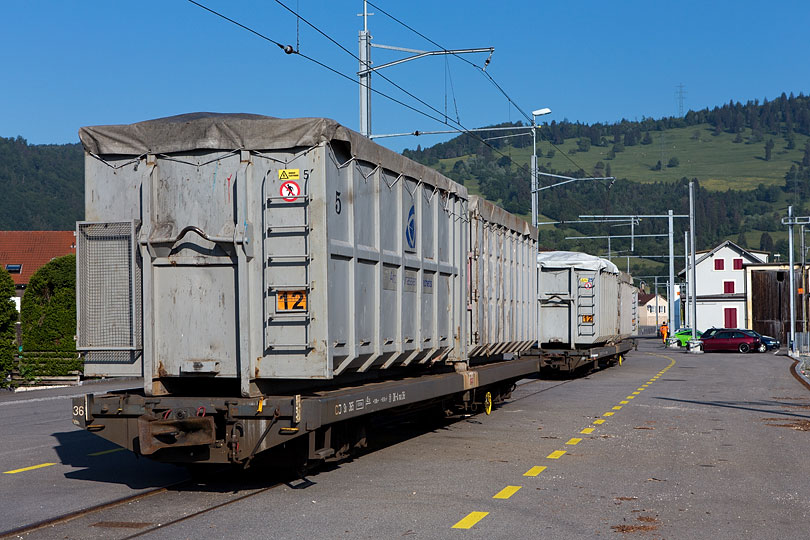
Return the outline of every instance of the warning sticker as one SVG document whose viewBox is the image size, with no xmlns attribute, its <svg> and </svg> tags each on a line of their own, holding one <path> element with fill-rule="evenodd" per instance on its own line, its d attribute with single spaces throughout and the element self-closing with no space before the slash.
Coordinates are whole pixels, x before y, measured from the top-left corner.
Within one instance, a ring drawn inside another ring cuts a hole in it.
<svg viewBox="0 0 810 540">
<path fill-rule="evenodd" d="M 285 201 L 292 202 L 296 201 L 300 194 L 300 186 L 296 182 L 292 181 L 287 181 L 282 183 L 280 189 L 280 195 Z"/>
<path fill-rule="evenodd" d="M 278 171 L 278 176 L 279 180 L 300 180 L 300 169 L 283 169 Z"/>
</svg>

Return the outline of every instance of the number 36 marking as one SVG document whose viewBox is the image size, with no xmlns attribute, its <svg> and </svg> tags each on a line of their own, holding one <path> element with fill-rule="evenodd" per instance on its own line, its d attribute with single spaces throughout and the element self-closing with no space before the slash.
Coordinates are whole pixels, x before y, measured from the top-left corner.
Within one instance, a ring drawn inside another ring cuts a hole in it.
<svg viewBox="0 0 810 540">
<path fill-rule="evenodd" d="M 76 405 L 74 406 L 73 407 L 73 416 L 79 416 L 84 417 L 85 413 L 85 411 L 84 406 L 80 406 Z"/>
</svg>

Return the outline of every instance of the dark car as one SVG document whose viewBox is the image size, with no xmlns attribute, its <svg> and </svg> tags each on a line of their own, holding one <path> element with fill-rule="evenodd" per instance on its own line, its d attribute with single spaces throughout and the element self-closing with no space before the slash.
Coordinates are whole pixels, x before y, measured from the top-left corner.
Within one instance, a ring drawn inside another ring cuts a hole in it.
<svg viewBox="0 0 810 540">
<path fill-rule="evenodd" d="M 744 330 L 744 332 L 751 336 L 757 338 L 761 344 L 757 352 L 765 352 L 768 350 L 778 350 L 781 345 L 780 341 L 770 336 L 762 335 L 755 331 L 751 330 Z"/>
<path fill-rule="evenodd" d="M 713 329 L 713 332 L 708 331 L 704 333 L 701 338 L 704 351 L 738 351 L 742 353 L 746 353 L 753 350 L 758 350 L 762 344 L 758 338 L 748 334 L 743 329 Z"/>
</svg>

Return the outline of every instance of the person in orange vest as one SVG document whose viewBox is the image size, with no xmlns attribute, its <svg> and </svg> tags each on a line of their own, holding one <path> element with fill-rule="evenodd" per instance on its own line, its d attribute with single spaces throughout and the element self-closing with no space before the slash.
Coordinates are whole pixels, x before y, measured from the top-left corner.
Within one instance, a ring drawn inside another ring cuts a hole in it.
<svg viewBox="0 0 810 540">
<path fill-rule="evenodd" d="M 666 321 L 664 321 L 660 328 L 661 335 L 662 335 L 663 343 L 665 346 L 667 342 L 668 332 L 668 326 Z"/>
</svg>

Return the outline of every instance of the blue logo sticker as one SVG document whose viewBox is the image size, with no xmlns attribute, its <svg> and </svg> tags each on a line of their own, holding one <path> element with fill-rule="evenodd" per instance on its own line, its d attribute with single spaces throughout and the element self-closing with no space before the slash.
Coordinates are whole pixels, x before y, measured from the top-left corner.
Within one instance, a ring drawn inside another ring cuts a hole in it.
<svg viewBox="0 0 810 540">
<path fill-rule="evenodd" d="M 408 217 L 407 221 L 405 234 L 407 243 L 410 249 L 415 249 L 415 244 L 416 240 L 415 235 L 415 207 L 416 206 L 412 205 L 409 211 Z"/>
</svg>

